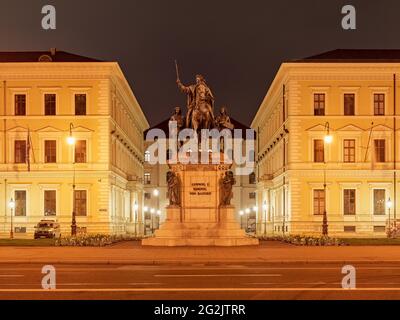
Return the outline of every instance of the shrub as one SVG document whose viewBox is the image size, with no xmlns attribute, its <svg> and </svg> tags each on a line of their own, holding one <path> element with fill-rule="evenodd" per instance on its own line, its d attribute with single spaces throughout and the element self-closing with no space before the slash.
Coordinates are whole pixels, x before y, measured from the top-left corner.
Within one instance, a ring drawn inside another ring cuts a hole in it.
<svg viewBox="0 0 400 320">
<path fill-rule="evenodd" d="M 299 246 L 338 246 L 345 245 L 341 240 L 334 238 L 327 237 L 323 236 L 319 237 L 302 235 L 278 235 L 280 236 L 263 237 L 259 238 L 262 240 L 279 241 Z"/>
<path fill-rule="evenodd" d="M 104 247 L 116 243 L 124 241 L 129 241 L 140 240 L 140 238 L 127 235 L 110 235 L 99 234 L 95 235 L 79 235 L 75 237 L 70 236 L 61 238 L 62 239 L 57 239 L 55 245 L 61 247 L 65 247 L 69 246 L 74 247 Z"/>
<path fill-rule="evenodd" d="M 400 225 L 396 223 L 392 223 L 387 229 L 387 234 L 388 238 L 392 239 L 399 238 L 400 238 Z"/>
</svg>

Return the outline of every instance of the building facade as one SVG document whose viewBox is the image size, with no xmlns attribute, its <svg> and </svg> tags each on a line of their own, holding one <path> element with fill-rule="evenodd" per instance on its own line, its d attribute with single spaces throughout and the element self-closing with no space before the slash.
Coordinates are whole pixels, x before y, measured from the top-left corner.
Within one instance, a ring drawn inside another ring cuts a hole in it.
<svg viewBox="0 0 400 320">
<path fill-rule="evenodd" d="M 16 237 L 31 237 L 35 226 L 43 218 L 60 222 L 62 235 L 71 234 L 72 211 L 76 213 L 78 232 L 91 234 L 100 233 L 109 234 L 140 233 L 143 228 L 143 181 L 144 147 L 142 134 L 148 127 L 148 123 L 117 62 L 104 62 L 68 53 L 53 50 L 46 52 L 0 53 L 0 217 L 0 234 L 7 237 L 12 228 Z M 11 200 L 15 200 L 15 208 L 12 212 L 9 206 Z"/>
<path fill-rule="evenodd" d="M 397 219 L 399 193 L 398 168 L 400 150 L 397 146 L 400 137 L 398 120 L 400 113 L 399 77 L 400 67 L 400 50 L 337 50 L 297 61 L 283 63 L 278 72 L 252 124 L 253 128 L 258 131 L 257 162 L 257 204 L 259 208 L 258 221 L 258 233 L 266 235 L 297 234 L 319 235 L 323 233 L 324 212 L 326 212 L 329 235 L 339 237 L 385 237 L 388 224 Z"/>
</svg>

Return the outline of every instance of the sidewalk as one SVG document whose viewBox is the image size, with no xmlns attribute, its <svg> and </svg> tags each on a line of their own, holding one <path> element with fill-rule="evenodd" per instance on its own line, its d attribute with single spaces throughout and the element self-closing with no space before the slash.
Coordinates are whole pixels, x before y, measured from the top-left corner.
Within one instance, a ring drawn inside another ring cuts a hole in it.
<svg viewBox="0 0 400 320">
<path fill-rule="evenodd" d="M 106 248 L 76 248 L 42 247 L 36 248 L 12 247 L 0 247 L 0 264 L 11 263 L 31 264 L 35 263 L 46 264 L 127 264 L 146 265 L 169 264 L 189 264 L 198 263 L 202 264 L 225 263 L 313 263 L 319 262 L 330 263 L 335 262 L 339 263 L 356 262 L 370 263 L 377 262 L 400 263 L 400 251 L 398 246 L 338 247 L 299 247 L 273 242 L 264 243 L 258 247 L 218 248 L 214 247 L 178 248 L 161 248 L 143 247 L 133 241 Z"/>
</svg>

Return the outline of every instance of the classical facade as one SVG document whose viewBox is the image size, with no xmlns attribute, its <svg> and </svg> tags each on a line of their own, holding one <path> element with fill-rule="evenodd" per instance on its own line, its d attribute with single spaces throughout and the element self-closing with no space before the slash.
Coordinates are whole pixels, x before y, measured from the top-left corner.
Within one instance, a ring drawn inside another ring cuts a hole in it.
<svg viewBox="0 0 400 320">
<path fill-rule="evenodd" d="M 280 68 L 251 126 L 258 132 L 257 183 L 258 223 L 258 233 L 263 234 L 300 234 L 321 235 L 326 226 L 330 236 L 345 237 L 384 237 L 388 224 L 396 220 L 398 216 L 399 182 L 398 162 L 400 158 L 398 117 L 400 113 L 399 77 L 400 71 L 400 50 L 336 50 L 305 59 L 283 63 Z M 324 225 L 324 214 L 327 218 Z"/>
<path fill-rule="evenodd" d="M 61 225 L 62 235 L 68 235 L 71 231 L 72 211 L 76 214 L 78 232 L 116 234 L 141 232 L 143 228 L 143 174 L 144 154 L 143 131 L 148 128 L 148 123 L 132 91 L 117 62 L 104 62 L 64 52 L 53 50 L 49 52 L 28 52 L 0 53 L 0 206 L 0 234 L 7 237 L 12 228 L 16 237 L 31 237 L 35 226 L 42 219 L 57 220 Z M 15 202 L 12 222 L 9 204 L 12 198 Z"/>
</svg>

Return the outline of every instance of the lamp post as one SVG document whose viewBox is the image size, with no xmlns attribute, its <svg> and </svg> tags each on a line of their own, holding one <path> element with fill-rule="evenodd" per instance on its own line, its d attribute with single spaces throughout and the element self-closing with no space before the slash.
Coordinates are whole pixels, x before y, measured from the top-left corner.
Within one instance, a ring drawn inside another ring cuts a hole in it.
<svg viewBox="0 0 400 320">
<path fill-rule="evenodd" d="M 144 222 L 145 220 L 144 227 L 144 234 L 147 235 L 147 214 L 149 211 L 149 209 L 146 205 L 144 208 L 143 206 L 144 218 Z"/>
<path fill-rule="evenodd" d="M 75 194 L 76 184 L 75 163 L 75 157 L 74 152 L 72 153 L 73 159 L 73 206 L 72 213 L 71 232 L 71 236 L 73 236 L 73 237 L 77 235 L 77 225 L 76 221 L 75 202 Z M 72 123 L 70 123 L 70 129 L 69 136 L 67 139 L 68 144 L 71 146 L 73 151 L 74 151 L 74 147 L 76 142 L 76 140 L 72 133 L 72 131 L 74 127 Z"/>
<path fill-rule="evenodd" d="M 246 210 L 245 208 L 246 220 L 246 232 L 250 231 L 249 230 L 249 222 L 251 210 L 248 207 Z"/>
<path fill-rule="evenodd" d="M 243 229 L 243 221 L 244 211 L 242 210 L 239 212 L 240 218 L 241 229 Z"/>
<path fill-rule="evenodd" d="M 13 222 L 13 218 L 15 206 L 15 202 L 12 197 L 9 203 L 10 211 L 10 239 L 14 239 L 14 233 Z"/>
<path fill-rule="evenodd" d="M 138 211 L 139 207 L 137 202 L 135 200 L 134 209 L 134 215 L 135 231 L 135 239 L 137 236 L 137 225 Z"/>
<path fill-rule="evenodd" d="M 326 122 L 325 127 L 326 133 L 324 139 L 324 195 L 325 199 L 324 202 L 324 208 L 323 219 L 322 230 L 323 236 L 327 236 L 329 235 L 328 228 L 327 205 L 327 189 L 326 172 L 326 168 L 327 164 L 326 159 L 326 154 L 325 150 L 326 145 L 330 145 L 332 143 L 333 139 L 332 135 L 330 133 L 330 126 L 329 122 Z"/>
<path fill-rule="evenodd" d="M 257 230 L 258 225 L 257 227 L 258 215 L 258 207 L 256 206 L 253 207 L 253 211 L 255 214 L 255 234 L 257 234 L 257 233 L 258 228 Z"/>
<path fill-rule="evenodd" d="M 389 231 L 391 228 L 391 213 L 390 213 L 392 206 L 392 202 L 390 198 L 389 198 L 386 204 L 388 209 L 389 217 Z"/>
<path fill-rule="evenodd" d="M 154 234 L 154 215 L 156 211 L 156 210 L 152 208 L 150 211 L 151 215 L 151 233 Z"/>
<path fill-rule="evenodd" d="M 162 214 L 161 210 L 157 210 L 157 220 L 158 218 L 157 225 L 157 229 L 160 229 L 160 225 L 161 215 Z"/>
<path fill-rule="evenodd" d="M 155 217 L 154 214 L 157 213 L 157 215 L 159 210 L 160 204 L 160 191 L 158 189 L 154 189 L 153 191 L 153 195 L 157 198 L 157 207 L 153 213 L 152 218 L 152 225 L 154 225 L 154 221 Z M 154 228 L 153 226 L 153 231 L 152 231 L 154 234 Z"/>
<path fill-rule="evenodd" d="M 264 217 L 264 236 L 266 236 L 267 220 L 267 204 L 265 200 L 263 205 Z"/>
</svg>

